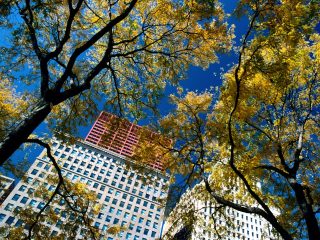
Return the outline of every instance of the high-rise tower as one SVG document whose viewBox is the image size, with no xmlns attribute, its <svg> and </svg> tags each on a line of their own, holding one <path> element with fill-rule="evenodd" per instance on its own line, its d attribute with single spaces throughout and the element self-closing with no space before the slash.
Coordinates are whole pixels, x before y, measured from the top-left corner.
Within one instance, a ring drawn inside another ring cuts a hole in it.
<svg viewBox="0 0 320 240">
<path fill-rule="evenodd" d="M 152 183 L 148 184 L 143 181 L 144 175 L 143 171 L 138 172 L 130 166 L 133 164 L 130 158 L 133 153 L 133 149 L 139 141 L 139 135 L 138 131 L 141 127 L 124 120 L 119 120 L 109 113 L 101 113 L 85 140 L 79 140 L 72 144 L 66 144 L 58 140 L 52 139 L 52 155 L 61 162 L 63 176 L 73 182 L 81 182 L 86 184 L 87 188 L 96 192 L 99 204 L 103 207 L 94 219 L 93 226 L 104 232 L 112 226 L 117 225 L 126 228 L 116 236 L 104 236 L 106 240 L 119 239 L 139 239 L 146 240 L 159 238 L 163 219 L 164 210 L 157 199 L 166 197 L 167 193 L 166 187 L 168 179 L 158 163 L 148 169 L 147 174 Z M 23 223 L 13 214 L 14 210 L 31 206 L 39 211 L 44 205 L 44 201 L 29 194 L 41 184 L 45 184 L 48 177 L 53 174 L 53 167 L 44 150 L 36 159 L 25 175 L 26 181 L 20 181 L 9 195 L 0 208 L 0 226 L 8 225 L 13 226 L 19 226 Z M 48 237 L 55 235 L 59 232 L 59 226 L 69 220 L 62 217 L 52 225 Z M 111 124 L 113 120 L 117 120 L 119 124 L 115 130 Z M 54 206 L 58 212 L 63 212 L 63 206 Z M 46 184 L 47 189 L 52 190 L 56 187 Z M 82 233 L 78 233 L 79 239 Z"/>
<path fill-rule="evenodd" d="M 140 134 L 142 127 L 132 123 L 127 120 L 121 119 L 114 115 L 105 112 L 101 112 L 85 139 L 86 141 L 107 149 L 124 156 L 128 157 L 132 157 L 134 153 L 134 149 L 139 142 Z M 163 164 L 165 159 L 152 159 L 148 165 L 157 170 L 163 171 L 164 169 Z M 157 134 L 150 131 L 151 135 Z"/>
</svg>

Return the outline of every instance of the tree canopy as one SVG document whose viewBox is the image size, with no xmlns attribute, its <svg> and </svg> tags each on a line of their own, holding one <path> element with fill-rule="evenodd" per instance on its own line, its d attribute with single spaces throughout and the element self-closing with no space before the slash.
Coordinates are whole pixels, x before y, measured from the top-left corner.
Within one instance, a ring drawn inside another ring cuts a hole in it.
<svg viewBox="0 0 320 240">
<path fill-rule="evenodd" d="M 238 7 L 238 13 L 250 15 L 249 27 L 238 50 L 238 62 L 223 75 L 223 84 L 219 91 L 193 92 L 186 92 L 178 96 L 172 96 L 172 101 L 176 106 L 176 110 L 160 120 L 159 125 L 163 133 L 176 144 L 172 147 L 162 146 L 162 152 L 169 159 L 168 168 L 170 172 L 180 174 L 173 182 L 182 180 L 191 187 L 202 180 L 213 201 L 243 212 L 257 214 L 265 218 L 280 235 L 284 239 L 319 238 L 319 139 L 319 33 L 314 29 L 319 22 L 319 3 L 315 1 L 241 1 Z"/>
<path fill-rule="evenodd" d="M 184 77 L 189 65 L 205 67 L 217 60 L 216 52 L 230 49 L 233 29 L 228 27 L 222 7 L 215 1 L 170 1 L 164 0 L 98 1 L 50 1 L 24 0 L 26 1 L 4 1 L 0 6 L 1 30 L 10 36 L 1 47 L 0 74 L 2 81 L 7 81 L 6 93 L 15 97 L 12 86 L 20 86 L 18 98 L 23 99 L 21 107 L 19 101 L 2 100 L 7 116 L 19 116 L 17 120 L 11 122 L 5 118 L 1 119 L 3 128 L 0 147 L 1 165 L 22 144 L 41 122 L 46 119 L 55 131 L 74 133 L 77 125 L 86 123 L 97 111 L 98 105 L 121 115 L 140 117 L 145 109 L 156 111 L 156 105 L 167 83 L 175 85 Z"/>
<path fill-rule="evenodd" d="M 223 85 L 218 89 L 203 92 L 180 90 L 170 98 L 176 108 L 169 115 L 159 120 L 159 129 L 165 137 L 154 138 L 160 141 L 157 145 L 146 137 L 141 139 L 135 158 L 149 164 L 151 156 L 165 158 L 168 172 L 179 177 L 171 181 L 183 180 L 185 184 L 191 187 L 200 182 L 204 182 L 204 189 L 215 202 L 246 213 L 256 214 L 266 219 L 283 239 L 320 239 L 319 220 L 319 107 L 320 36 L 315 27 L 319 24 L 320 5 L 318 0 L 240 0 L 235 14 L 249 17 L 249 26 L 239 46 L 233 46 L 238 60 L 223 76 Z M 28 138 L 40 123 L 47 119 L 50 128 L 65 133 L 74 133 L 78 125 L 87 123 L 100 106 L 122 115 L 138 117 L 157 110 L 157 104 L 167 84 L 177 85 L 184 77 L 188 66 L 193 65 L 205 68 L 217 60 L 217 52 L 231 50 L 234 29 L 228 26 L 222 6 L 216 1 L 195 0 L 191 1 L 146 0 L 116 1 L 86 0 L 48 1 L 25 0 L 16 2 L 4 1 L 0 8 L 0 22 L 3 31 L 11 33 L 7 43 L 1 47 L 0 74 L 1 79 L 0 114 L 0 164 L 4 163 Z M 173 144 L 163 144 L 170 138 Z"/>
</svg>

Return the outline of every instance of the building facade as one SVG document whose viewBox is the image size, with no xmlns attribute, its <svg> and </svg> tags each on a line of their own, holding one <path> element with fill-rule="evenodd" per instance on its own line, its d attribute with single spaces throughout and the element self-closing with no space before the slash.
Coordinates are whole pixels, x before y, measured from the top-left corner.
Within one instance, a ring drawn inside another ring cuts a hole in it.
<svg viewBox="0 0 320 240">
<path fill-rule="evenodd" d="M 163 240 L 208 240 L 215 239 L 238 240 L 262 240 L 281 239 L 274 237 L 271 225 L 263 218 L 259 216 L 238 211 L 228 207 L 223 207 L 211 199 L 207 193 L 203 191 L 203 183 L 200 183 L 193 188 L 185 192 L 174 209 L 169 215 L 164 226 L 163 235 Z M 200 196 L 198 192 L 204 192 Z"/>
<path fill-rule="evenodd" d="M 52 140 L 52 150 L 53 156 L 61 161 L 63 176 L 73 182 L 81 182 L 86 184 L 89 189 L 96 192 L 99 204 L 102 206 L 100 211 L 94 218 L 94 227 L 99 228 L 103 233 L 112 226 L 119 225 L 125 229 L 115 236 L 102 236 L 103 239 L 111 240 L 114 239 L 141 239 L 146 240 L 159 238 L 162 227 L 164 210 L 162 205 L 158 201 L 159 198 L 166 198 L 168 177 L 163 172 L 156 168 L 149 168 L 148 171 L 140 172 L 131 167 L 135 164 L 128 157 L 132 152 L 127 153 L 124 149 L 120 150 L 114 149 L 114 144 L 117 138 L 121 138 L 123 131 L 118 129 L 119 133 L 115 133 L 109 146 L 105 139 L 103 142 L 93 142 L 93 138 L 98 132 L 101 138 L 105 130 L 97 130 L 97 126 L 100 124 L 103 114 L 98 119 L 86 138 L 86 141 L 78 141 L 72 145 L 63 143 L 56 140 Z M 8 225 L 13 226 L 17 226 L 21 225 L 21 221 L 15 217 L 14 210 L 31 206 L 35 209 L 41 209 L 45 203 L 40 199 L 30 197 L 40 183 L 46 182 L 47 177 L 52 173 L 53 167 L 46 155 L 46 151 L 43 151 L 37 158 L 25 175 L 25 181 L 20 181 L 9 195 L 0 208 L 0 226 Z M 61 219 L 60 222 L 53 223 L 51 227 L 51 235 L 55 235 L 59 230 L 59 223 L 61 226 Z M 131 143 L 123 144 L 128 147 L 133 147 L 137 143 L 137 139 Z M 131 124 L 124 129 L 136 129 L 137 127 Z M 143 180 L 146 176 L 153 183 L 148 184 Z M 50 190 L 54 190 L 55 186 L 48 184 L 46 187 Z M 129 131 L 125 142 L 132 138 Z"/>
<path fill-rule="evenodd" d="M 132 157 L 134 153 L 134 149 L 137 145 L 139 141 L 140 133 L 142 127 L 133 123 L 131 123 L 127 120 L 123 119 L 120 119 L 116 116 L 106 112 L 101 112 L 85 139 L 87 142 L 92 143 L 99 146 L 118 154 L 128 157 Z M 164 163 L 163 159 L 153 159 L 149 164 L 151 168 L 162 171 L 164 171 Z M 151 135 L 158 135 L 150 131 L 150 137 L 155 137 Z M 168 140 L 166 144 L 171 144 Z"/>
</svg>

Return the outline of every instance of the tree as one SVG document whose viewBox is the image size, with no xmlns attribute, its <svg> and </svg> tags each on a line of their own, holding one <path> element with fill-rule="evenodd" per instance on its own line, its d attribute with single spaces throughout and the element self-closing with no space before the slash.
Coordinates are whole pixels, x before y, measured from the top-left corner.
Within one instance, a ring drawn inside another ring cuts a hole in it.
<svg viewBox="0 0 320 240">
<path fill-rule="evenodd" d="M 1 138 L 0 149 L 1 165 L 10 157 L 45 118 L 56 131 L 73 133 L 77 125 L 86 123 L 96 112 L 97 104 L 102 104 L 122 116 L 126 110 L 137 117 L 141 116 L 142 109 L 156 110 L 155 106 L 167 82 L 175 84 L 184 77 L 184 73 L 190 64 L 205 67 L 216 60 L 215 52 L 229 50 L 232 33 L 225 22 L 224 14 L 220 5 L 215 1 L 177 1 L 159 0 L 103 1 L 99 0 L 91 1 L 82 0 L 76 1 L 49 1 L 26 0 L 24 1 L 3 1 L 0 8 L 1 27 L 4 33 L 10 32 L 11 36 L 1 49 L 0 77 L 13 85 L 16 84 L 28 90 L 20 94 L 24 107 L 15 106 L 18 102 L 14 101 L 12 114 L 18 114 L 19 117 L 10 128 L 5 128 Z"/>
<path fill-rule="evenodd" d="M 319 175 L 316 171 L 319 167 L 319 101 L 319 42 L 320 36 L 314 29 L 319 20 L 319 4 L 314 1 L 241 1 L 237 11 L 251 14 L 249 29 L 243 39 L 238 55 L 238 63 L 224 75 L 224 81 L 219 94 L 218 101 L 211 105 L 212 98 L 219 93 L 208 91 L 204 93 L 188 92 L 179 97 L 171 97 L 176 107 L 175 112 L 160 120 L 160 126 L 164 134 L 175 141 L 173 148 L 160 145 L 164 154 L 170 155 L 169 168 L 172 173 L 178 173 L 183 176 L 186 183 L 192 186 L 196 183 L 202 181 L 213 199 L 219 203 L 243 212 L 256 214 L 265 218 L 280 235 L 284 239 L 304 238 L 319 239 Z M 241 182 L 240 187 L 234 183 Z M 238 202 L 235 202 L 234 193 Z"/>
</svg>

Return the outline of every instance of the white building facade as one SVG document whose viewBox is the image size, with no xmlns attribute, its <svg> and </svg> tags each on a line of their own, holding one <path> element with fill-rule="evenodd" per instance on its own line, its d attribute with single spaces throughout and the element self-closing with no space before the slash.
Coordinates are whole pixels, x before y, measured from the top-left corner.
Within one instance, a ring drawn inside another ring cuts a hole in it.
<svg viewBox="0 0 320 240">
<path fill-rule="evenodd" d="M 120 239 L 139 239 L 146 240 L 159 238 L 162 227 L 164 210 L 157 200 L 160 198 L 166 198 L 167 194 L 166 186 L 168 179 L 162 172 L 152 169 L 146 173 L 152 181 L 152 184 L 146 184 L 143 180 L 143 175 L 132 168 L 128 167 L 129 158 L 105 149 L 91 143 L 83 141 L 78 141 L 73 145 L 67 145 L 58 141 L 53 141 L 52 148 L 53 156 L 57 159 L 63 159 L 62 170 L 64 176 L 74 182 L 80 181 L 88 185 L 88 189 L 95 191 L 97 195 L 99 203 L 102 207 L 100 212 L 94 219 L 94 226 L 104 232 L 111 226 L 118 225 L 127 228 L 116 236 L 103 236 L 103 239 L 111 240 Z M 13 226 L 18 226 L 22 224 L 13 213 L 15 209 L 24 208 L 29 205 L 36 209 L 40 209 L 46 204 L 39 199 L 30 198 L 29 194 L 33 193 L 39 184 L 46 181 L 48 174 L 52 173 L 53 167 L 46 155 L 46 151 L 43 151 L 37 158 L 25 175 L 25 181 L 20 181 L 5 200 L 0 208 L 0 226 L 8 225 Z M 59 231 L 58 222 L 52 225 L 52 231 L 49 235 L 54 235 Z M 47 184 L 47 188 L 52 191 L 56 186 Z"/>
<path fill-rule="evenodd" d="M 164 226 L 163 237 L 164 240 L 208 240 L 215 239 L 238 240 L 263 240 L 280 239 L 273 236 L 271 225 L 263 218 L 259 216 L 238 211 L 228 207 L 223 207 L 208 197 L 208 194 L 201 196 L 197 193 L 204 190 L 200 189 L 202 184 L 200 183 L 190 190 L 183 194 L 180 200 L 167 219 Z"/>
</svg>

